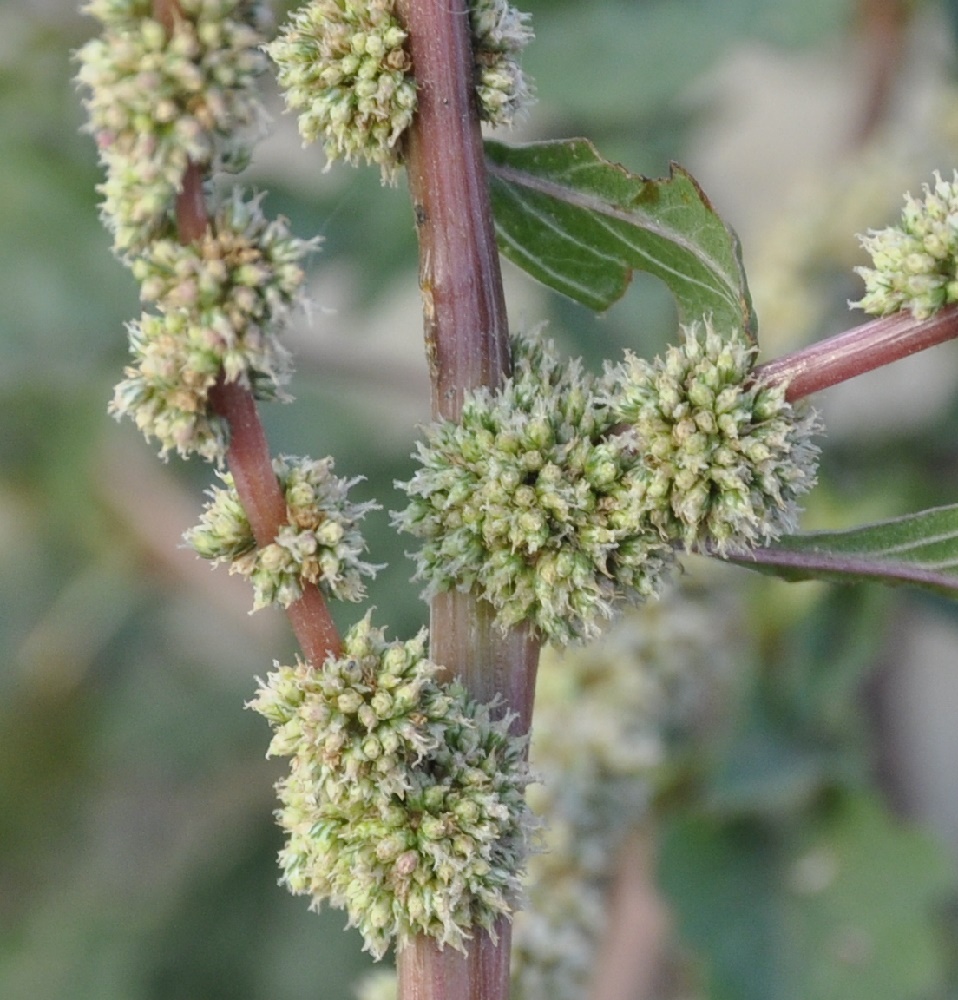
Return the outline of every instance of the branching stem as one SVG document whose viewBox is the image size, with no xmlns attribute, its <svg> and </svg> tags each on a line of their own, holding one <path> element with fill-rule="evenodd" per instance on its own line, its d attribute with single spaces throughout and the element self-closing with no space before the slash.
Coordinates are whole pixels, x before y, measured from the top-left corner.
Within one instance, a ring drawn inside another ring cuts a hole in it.
<svg viewBox="0 0 958 1000">
<path fill-rule="evenodd" d="M 907 310 L 876 319 L 759 366 L 755 374 L 771 381 L 788 381 L 787 398 L 792 402 L 903 358 L 958 337 L 958 304 L 942 309 L 927 319 L 918 321 Z"/>
<path fill-rule="evenodd" d="M 271 543 L 287 520 L 285 499 L 274 471 L 268 444 L 251 390 L 238 383 L 226 383 L 221 379 L 210 393 L 210 404 L 214 411 L 229 423 L 230 441 L 226 460 L 258 546 Z M 320 666 L 329 655 L 338 655 L 341 648 L 340 638 L 323 595 L 314 584 L 305 584 L 303 597 L 288 607 L 287 614 L 304 656 L 315 665 Z M 185 172 L 175 208 L 179 238 L 183 245 L 199 240 L 207 230 L 210 221 L 203 190 L 203 173 L 195 163 L 190 163 Z M 154 16 L 171 33 L 181 12 L 176 0 L 154 0 Z"/>
</svg>

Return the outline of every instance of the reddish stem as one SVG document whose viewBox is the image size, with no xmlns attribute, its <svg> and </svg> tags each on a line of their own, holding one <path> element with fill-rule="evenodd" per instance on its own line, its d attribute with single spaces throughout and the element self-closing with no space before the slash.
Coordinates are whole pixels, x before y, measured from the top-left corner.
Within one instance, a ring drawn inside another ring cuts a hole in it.
<svg viewBox="0 0 958 1000">
<path fill-rule="evenodd" d="M 426 349 L 431 372 L 433 416 L 458 420 L 465 391 L 482 386 L 496 386 L 510 371 L 509 334 L 473 85 L 473 56 L 465 0 L 398 0 L 398 11 L 409 33 L 409 48 L 418 87 L 418 112 L 406 139 L 405 158 L 419 241 Z M 520 733 L 528 730 L 539 645 L 521 628 L 503 637 L 493 622 L 492 609 L 473 594 L 452 592 L 435 597 L 431 606 L 431 656 L 462 681 L 476 699 L 486 702 L 501 694 L 504 708 L 518 713 L 513 728 Z M 398 954 L 399 996 L 405 1000 L 506 1000 L 509 992 L 510 922 L 499 920 L 495 936 L 477 928 L 465 956 L 422 935 L 413 940 Z"/>
<path fill-rule="evenodd" d="M 270 451 L 254 399 L 249 389 L 237 383 L 221 382 L 210 391 L 210 403 L 215 412 L 228 421 L 230 428 L 230 443 L 226 458 L 229 469 L 258 546 L 268 545 L 287 521 L 287 511 L 285 499 L 272 466 Z M 341 648 L 340 638 L 322 594 L 314 584 L 304 586 L 303 597 L 287 607 L 287 614 L 304 656 L 315 665 L 321 665 L 329 655 L 339 655 Z"/>
<path fill-rule="evenodd" d="M 225 458 L 241 503 L 248 517 L 257 545 L 261 547 L 271 543 L 288 519 L 285 498 L 273 469 L 269 448 L 251 389 L 235 382 L 228 383 L 220 379 L 210 392 L 209 403 L 214 412 L 227 421 L 230 429 L 230 444 Z M 329 655 L 339 655 L 341 648 L 340 638 L 323 595 L 314 584 L 304 586 L 304 596 L 286 608 L 288 617 L 304 656 L 314 665 L 320 666 Z M 208 230 L 210 222 L 203 190 L 204 174 L 197 164 L 189 162 L 183 177 L 181 190 L 176 200 L 175 213 L 179 238 L 184 245 L 200 240 Z M 177 0 L 154 0 L 153 15 L 171 33 L 182 14 Z"/>
<path fill-rule="evenodd" d="M 472 51 L 465 0 L 400 0 L 399 11 L 409 29 L 409 46 L 418 88 L 417 118 L 407 137 L 406 163 L 420 246 L 420 283 L 423 295 L 426 347 L 432 380 L 434 415 L 458 420 L 464 390 L 495 384 L 511 371 L 508 326 L 483 155 L 481 131 L 473 91 Z"/>
<path fill-rule="evenodd" d="M 928 319 L 917 321 L 906 311 L 869 321 L 859 326 L 757 367 L 756 376 L 772 382 L 788 382 L 786 397 L 793 401 L 916 353 L 958 337 L 958 304 L 941 309 Z"/>
</svg>

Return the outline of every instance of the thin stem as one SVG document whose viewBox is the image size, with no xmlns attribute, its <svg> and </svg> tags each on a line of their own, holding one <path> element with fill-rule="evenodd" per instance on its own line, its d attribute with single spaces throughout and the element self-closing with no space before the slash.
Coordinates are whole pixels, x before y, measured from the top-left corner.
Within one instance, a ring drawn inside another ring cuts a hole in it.
<svg viewBox="0 0 958 1000">
<path fill-rule="evenodd" d="M 928 319 L 917 321 L 906 311 L 876 319 L 757 367 L 754 374 L 768 381 L 788 383 L 786 398 L 794 401 L 895 361 L 958 337 L 958 304 L 941 309 Z"/>
<path fill-rule="evenodd" d="M 431 374 L 433 416 L 453 420 L 460 417 L 464 393 L 480 386 L 496 386 L 510 371 L 509 334 L 482 149 L 482 138 L 473 88 L 473 58 L 465 0 L 399 0 L 398 11 L 409 33 L 409 46 L 418 88 L 418 112 L 406 140 L 405 157 L 419 243 L 426 351 Z M 501 695 L 503 710 L 515 711 L 514 731 L 527 732 L 531 714 L 533 689 L 539 646 L 524 629 L 502 635 L 493 624 L 492 609 L 473 594 L 453 592 L 436 597 L 431 604 L 431 656 L 463 681 L 475 698 L 487 702 Z M 494 935 L 477 929 L 466 956 L 420 935 L 398 954 L 399 997 L 408 1000 L 508 1000 L 511 924 L 501 919 Z"/>
<path fill-rule="evenodd" d="M 258 546 L 262 547 L 272 542 L 287 519 L 285 498 L 273 469 L 268 444 L 251 390 L 237 382 L 227 383 L 221 378 L 209 394 L 210 407 L 230 425 L 230 441 L 226 461 Z M 314 584 L 306 584 L 302 597 L 287 608 L 287 615 L 304 656 L 317 667 L 330 655 L 338 655 L 341 649 L 340 638 L 322 593 Z M 183 245 L 202 239 L 210 224 L 203 188 L 203 172 L 197 164 L 190 162 L 187 166 L 175 207 L 178 236 Z M 170 34 L 182 13 L 177 0 L 154 0 L 153 14 Z"/>
</svg>

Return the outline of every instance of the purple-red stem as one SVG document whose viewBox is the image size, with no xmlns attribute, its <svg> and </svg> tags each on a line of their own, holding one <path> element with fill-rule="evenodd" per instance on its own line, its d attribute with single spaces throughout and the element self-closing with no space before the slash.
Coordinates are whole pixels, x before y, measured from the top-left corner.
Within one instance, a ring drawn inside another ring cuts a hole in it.
<svg viewBox="0 0 958 1000">
<path fill-rule="evenodd" d="M 485 385 L 496 386 L 510 371 L 509 333 L 483 155 L 481 130 L 475 103 L 473 57 L 465 0 L 399 0 L 398 11 L 409 33 L 409 48 L 418 89 L 418 111 L 403 148 L 420 248 L 420 278 L 434 417 L 458 420 L 465 392 Z M 472 594 L 453 592 L 438 595 L 431 604 L 431 656 L 452 674 L 458 676 L 476 699 L 485 702 L 501 696 L 503 707 L 516 713 L 515 732 L 528 731 L 539 646 L 526 629 L 514 629 L 503 637 L 493 623 L 492 610 Z M 494 936 L 477 928 L 466 956 L 420 935 L 398 953 L 399 1000 L 508 1000 L 511 924 L 500 919 Z"/>
<path fill-rule="evenodd" d="M 873 320 L 757 367 L 756 376 L 771 382 L 787 382 L 786 398 L 794 401 L 885 365 L 958 337 L 958 305 L 950 305 L 925 320 L 917 321 L 906 311 Z"/>
<path fill-rule="evenodd" d="M 230 438 L 226 461 L 258 546 L 262 547 L 272 542 L 287 519 L 285 498 L 274 471 L 268 444 L 251 390 L 237 382 L 227 383 L 221 379 L 209 392 L 210 407 L 229 424 Z M 303 596 L 287 608 L 287 614 L 304 657 L 318 668 L 329 655 L 339 655 L 342 643 L 323 596 L 316 585 L 307 584 Z M 195 242 L 206 233 L 210 222 L 203 190 L 203 173 L 196 164 L 190 163 L 185 172 L 175 208 L 179 239 L 184 244 Z M 178 18 L 182 16 L 177 0 L 154 0 L 154 16 L 171 34 Z"/>
</svg>

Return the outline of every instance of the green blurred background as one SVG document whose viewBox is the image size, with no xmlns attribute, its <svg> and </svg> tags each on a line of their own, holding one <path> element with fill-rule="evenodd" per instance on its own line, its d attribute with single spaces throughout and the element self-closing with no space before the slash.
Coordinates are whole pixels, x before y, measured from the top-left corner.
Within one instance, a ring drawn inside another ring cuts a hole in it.
<svg viewBox="0 0 958 1000">
<path fill-rule="evenodd" d="M 347 999 L 366 960 L 339 913 L 316 916 L 276 886 L 272 783 L 280 771 L 265 759 L 266 726 L 243 708 L 259 676 L 294 649 L 281 614 L 249 614 L 246 586 L 183 552 L 179 537 L 195 520 L 210 471 L 201 465 L 158 462 L 132 428 L 109 420 L 105 407 L 126 358 L 124 324 L 139 312 L 134 281 L 112 257 L 96 211 L 97 162 L 72 82 L 71 54 L 96 28 L 68 0 L 3 1 L 0 10 L 0 998 L 12 1000 Z M 700 995 L 738 1000 L 781 997 L 895 1000 L 954 996 L 953 866 L 958 854 L 958 619 L 953 605 L 912 593 L 782 584 L 726 569 L 718 586 L 741 589 L 750 607 L 729 724 L 663 808 L 662 879 Z M 528 0 L 538 37 L 526 60 L 541 99 L 517 139 L 588 134 L 605 155 L 656 176 L 675 158 L 689 168 L 742 238 L 766 358 L 853 323 L 845 302 L 860 293 L 851 266 L 862 261 L 853 234 L 897 216 L 901 193 L 958 164 L 954 12 L 948 5 L 874 0 Z M 412 220 L 403 189 L 381 189 L 376 171 L 324 170 L 320 152 L 300 149 L 293 124 L 272 95 L 276 130 L 258 149 L 246 183 L 267 192 L 267 210 L 288 215 L 298 236 L 324 236 L 311 274 L 313 309 L 289 336 L 297 359 L 293 404 L 264 412 L 275 451 L 335 456 L 338 473 L 367 476 L 360 493 L 398 507 L 393 480 L 408 476 L 416 424 L 428 418 Z M 952 344 L 822 398 L 828 429 L 821 486 L 809 505 L 806 527 L 840 526 L 953 501 L 958 493 L 958 357 Z M 557 341 L 596 364 L 624 348 L 654 351 L 674 332 L 674 311 L 664 291 L 640 278 L 624 300 L 601 319 L 543 292 L 506 266 L 512 323 L 528 327 L 546 318 Z M 784 872 L 818 837 L 863 863 L 842 900 L 853 921 L 864 912 L 873 953 L 865 963 L 839 955 L 823 984 L 806 973 L 828 946 L 821 914 L 800 911 L 789 944 L 762 935 L 782 910 Z M 426 621 L 408 561 L 382 510 L 367 521 L 372 561 L 387 562 L 370 595 L 394 635 L 406 635 Z M 902 831 L 892 814 L 913 818 L 928 836 Z M 335 609 L 344 626 L 364 609 Z"/>
</svg>

